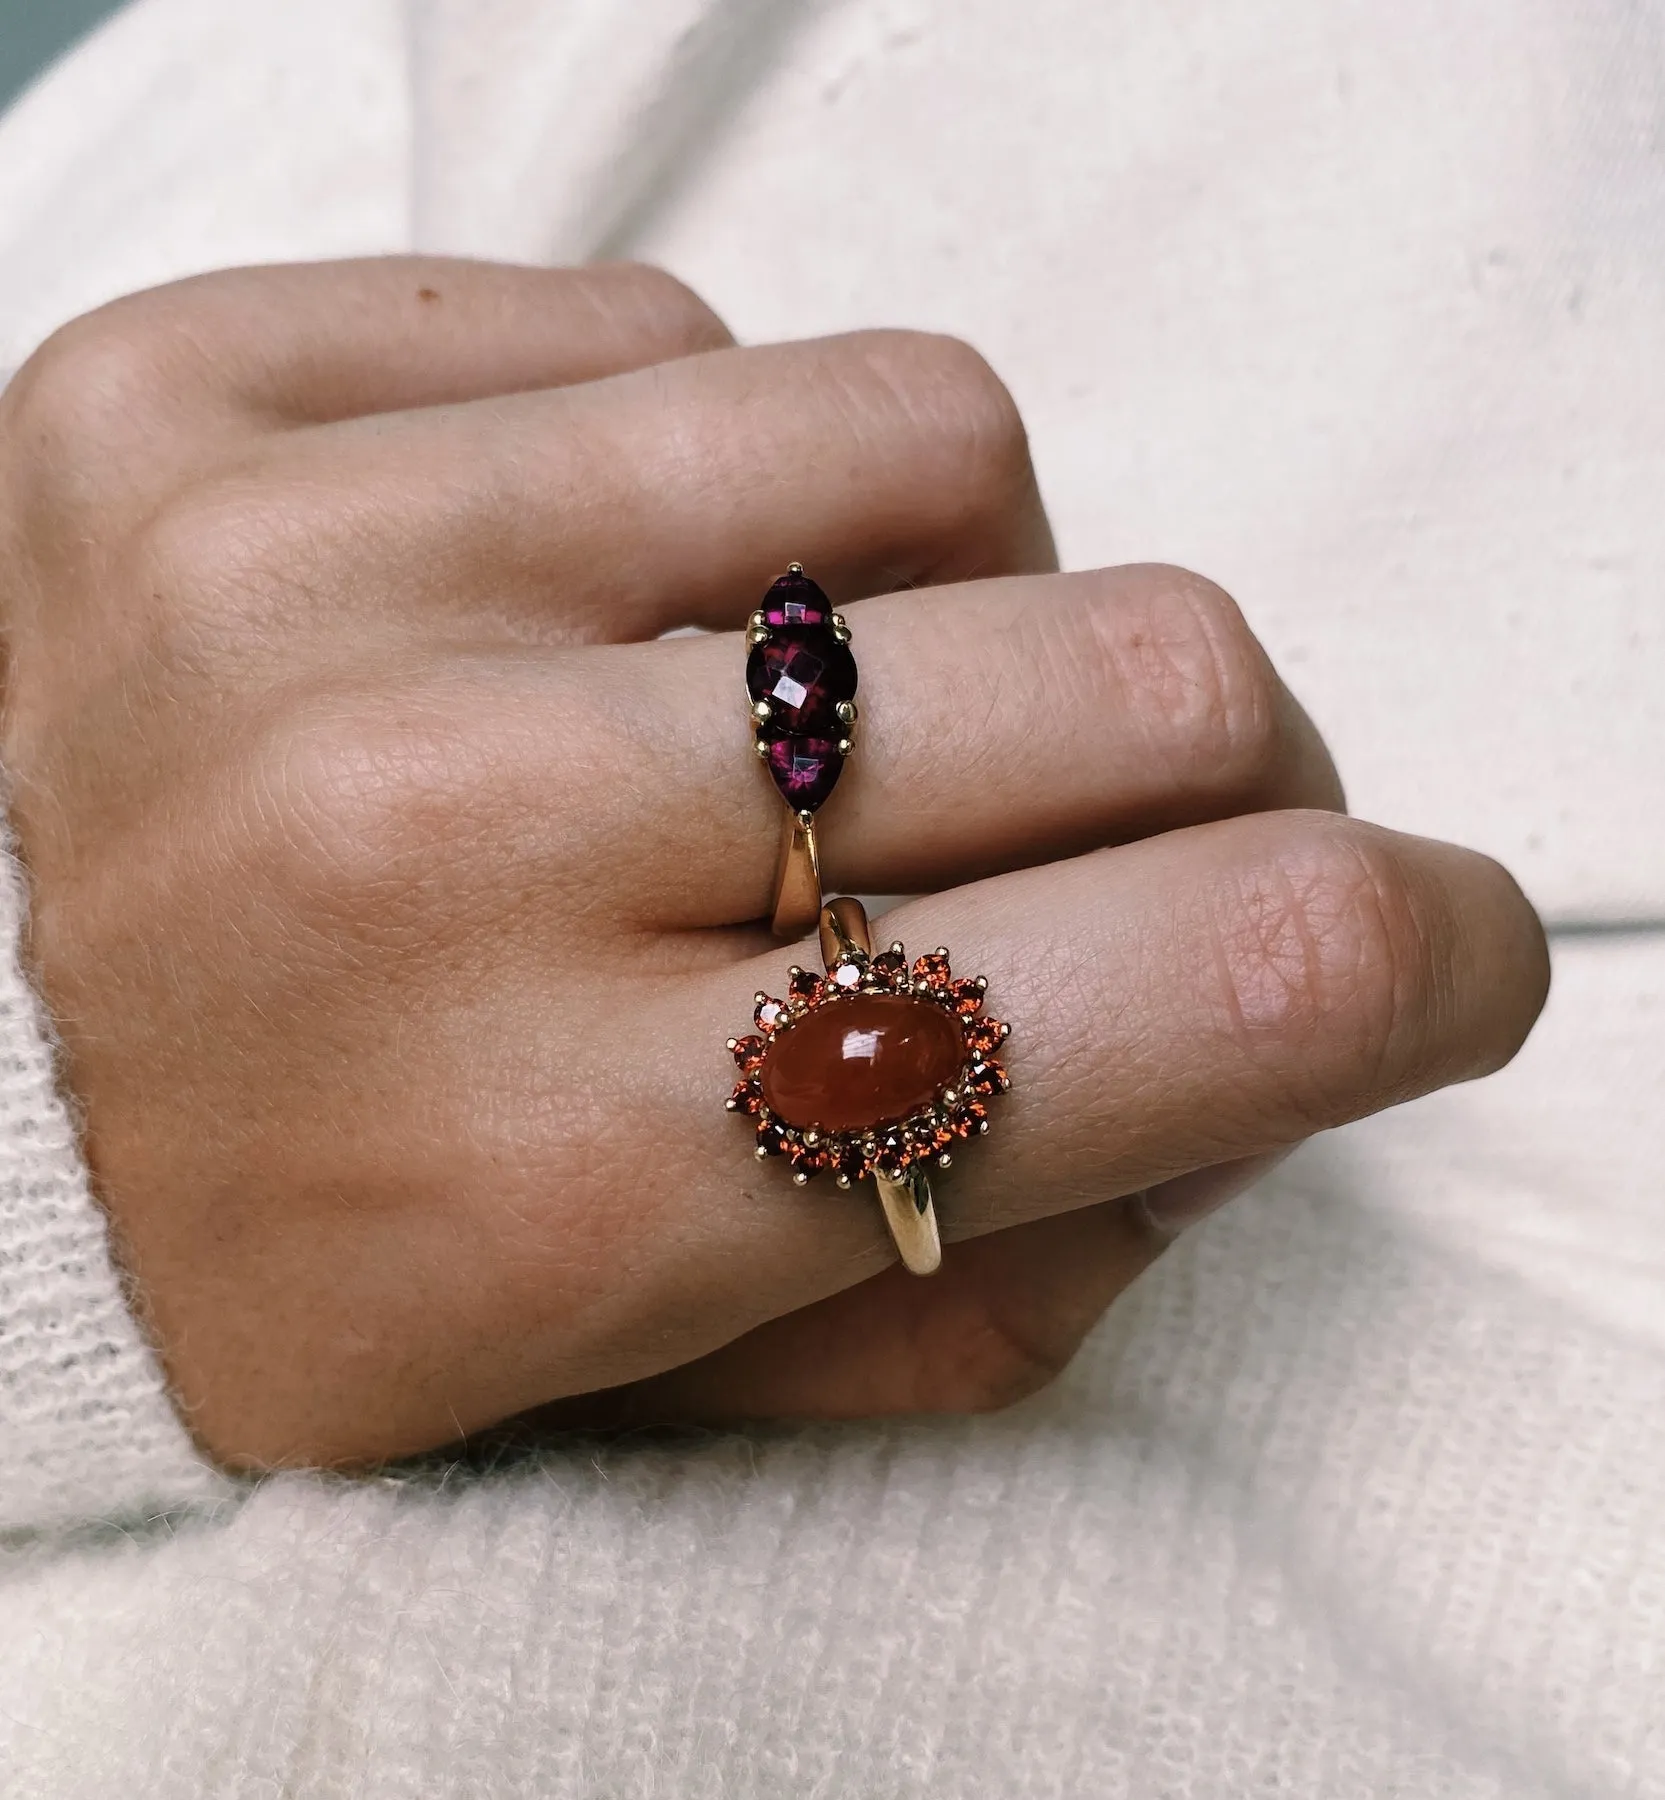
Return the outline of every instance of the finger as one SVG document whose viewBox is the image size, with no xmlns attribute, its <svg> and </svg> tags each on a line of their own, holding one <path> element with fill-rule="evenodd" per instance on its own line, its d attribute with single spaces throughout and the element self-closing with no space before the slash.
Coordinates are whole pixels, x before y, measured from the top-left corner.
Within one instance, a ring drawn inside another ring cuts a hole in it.
<svg viewBox="0 0 1665 1800">
<path fill-rule="evenodd" d="M 703 1376 L 664 1376 L 762 1327 L 765 1351 L 828 1354 L 834 1324 L 875 1333 L 875 1353 L 903 1365 L 892 1381 L 917 1405 L 933 1393 L 964 1405 L 948 1378 L 959 1346 L 985 1386 L 988 1366 L 1051 1366 L 1093 1313 L 1162 1246 L 1138 1211 L 1103 1205 L 1194 1170 L 1278 1150 L 1316 1132 L 1501 1065 L 1520 1046 L 1544 998 L 1548 968 L 1541 928 L 1513 881 L 1488 858 L 1328 814 L 1283 813 L 1233 819 L 910 903 L 884 918 L 881 931 L 921 943 L 947 942 L 990 978 L 989 1004 L 1011 1023 L 1012 1092 L 996 1102 L 993 1127 L 938 1184 L 946 1270 L 967 1262 L 938 1301 L 886 1302 L 885 1285 L 830 1303 L 895 1261 L 870 1190 L 795 1190 L 778 1159 L 759 1164 L 737 1119 L 713 1119 L 720 1069 L 691 1051 L 719 1014 L 743 1022 L 751 985 L 779 985 L 780 954 L 702 978 L 609 1024 L 608 1063 L 637 1069 L 633 1091 L 655 1097 L 630 1141 L 630 1179 L 592 1201 L 571 1260 L 525 1267 L 513 1248 L 499 1262 L 508 1286 L 529 1278 L 552 1329 L 521 1347 L 520 1385 L 479 1404 L 454 1370 L 449 1393 L 462 1419 L 501 1417 L 552 1393 L 584 1394 L 653 1377 L 660 1405 L 692 1404 Z M 777 1379 L 751 1372 L 745 1396 L 761 1410 L 796 1411 L 807 1384 L 783 1362 Z M 885 1393 L 861 1349 L 848 1388 L 856 1411 Z M 747 1351 L 732 1349 L 714 1361 L 738 1405 Z M 1006 1228 L 1086 1210 L 1087 1220 L 1029 1236 Z M 573 1344 L 572 1318 L 600 1321 L 587 1344 Z M 768 1323 L 826 1302 L 802 1327 Z M 1012 1357 L 1014 1318 L 1034 1354 Z M 655 1321 L 651 1342 L 625 1325 L 633 1317 Z M 1045 1338 L 1048 1303 L 1060 1309 L 1057 1337 Z M 935 1346 L 909 1338 L 918 1327 L 944 1334 Z M 921 1387 L 907 1391 L 909 1360 L 920 1362 Z M 1058 1272 L 1075 1255 L 1079 1292 Z M 1013 1265 L 1010 1303 L 995 1270 Z M 534 1220 L 530 1235 L 546 1246 L 552 1232 Z"/>
<path fill-rule="evenodd" d="M 282 565 L 329 550 L 331 578 L 323 594 L 332 628 L 346 615 L 418 636 L 425 622 L 449 643 L 472 621 L 478 638 L 504 616 L 541 622 L 546 636 L 620 640 L 652 638 L 678 625 L 740 626 L 788 561 L 802 562 L 837 600 L 930 582 L 1049 569 L 1056 560 L 1020 417 L 1007 390 L 977 353 L 954 340 L 907 332 L 872 332 L 811 342 L 713 352 L 561 390 L 341 424 L 269 444 L 259 465 L 265 555 Z M 231 507 L 232 534 L 251 535 L 239 511 L 248 483 L 240 477 L 222 492 L 196 496 L 175 528 L 200 537 L 217 507 Z"/>
<path fill-rule="evenodd" d="M 1323 743 L 1226 594 L 1185 571 L 1149 566 L 915 592 L 865 603 L 849 613 L 862 673 L 857 746 L 818 822 L 826 888 L 887 893 L 923 891 L 1242 811 L 1342 805 L 1340 785 Z M 442 705 L 458 739 L 474 738 L 479 791 L 469 817 L 504 819 L 498 837 L 551 864 L 580 853 L 611 921 L 674 928 L 762 918 L 770 904 L 782 801 L 751 749 L 739 639 L 731 635 L 596 649 L 491 669 L 489 683 L 463 684 Z M 557 839 L 546 796 L 558 789 L 566 796 Z M 480 880 L 495 889 L 505 872 L 481 867 Z"/>
<path fill-rule="evenodd" d="M 399 1454 L 475 1430 L 556 1397 L 618 1387 L 693 1361 L 769 1322 L 874 1276 L 895 1260 L 870 1192 L 793 1188 L 777 1158 L 758 1163 L 743 1121 L 721 1109 L 733 1070 L 721 1037 L 744 1027 L 755 987 L 780 986 L 783 953 L 674 976 L 689 941 L 639 938 L 629 977 L 567 950 L 558 1010 L 549 994 L 550 936 L 571 931 L 567 895 L 508 884 L 470 930 L 443 900 L 461 841 L 435 843 L 433 795 L 407 819 L 348 809 L 330 836 L 302 819 L 308 862 L 285 876 L 324 1028 L 353 1053 L 351 1103 L 324 1103 L 304 1167 L 331 1167 L 338 1142 L 355 1169 L 401 1168 L 440 1205 L 373 1205 L 299 1215 L 251 1272 L 231 1245 L 213 1283 L 314 1284 L 284 1346 L 299 1371 L 350 1349 L 358 1381 L 324 1393 L 302 1375 L 266 1396 L 258 1440 L 239 1439 L 238 1398 L 157 1310 L 182 1388 L 199 1396 L 206 1439 L 265 1460 Z M 1547 969 L 1541 932 L 1519 889 L 1489 860 L 1324 813 L 1271 813 L 1194 828 L 909 903 L 880 923 L 883 935 L 954 946 L 961 971 L 988 974 L 990 1006 L 1011 1023 L 1012 1092 L 997 1102 L 992 1133 L 960 1156 L 937 1197 L 950 1259 L 964 1240 L 1118 1198 L 1202 1167 L 1260 1153 L 1507 1060 L 1542 1004 Z M 408 1004 L 430 1029 L 390 1033 L 385 996 L 361 971 L 391 944 L 422 983 Z M 401 1347 L 384 1367 L 372 1342 L 343 1340 L 339 1309 L 368 1282 L 378 1296 L 377 1341 Z M 294 991 L 267 963 L 250 965 L 252 1010 Z M 97 1148 L 106 1169 L 124 1153 L 107 1138 Z M 188 1163 L 203 1152 L 187 1142 L 164 1153 Z M 360 748 L 358 773 L 388 760 Z"/>
<path fill-rule="evenodd" d="M 59 443 L 80 469 L 96 457 L 131 475 L 135 452 L 142 446 L 145 489 L 153 493 L 232 439 L 270 429 L 586 382 L 733 343 L 724 325 L 692 291 L 662 270 L 626 263 L 547 269 L 430 257 L 387 257 L 352 261 L 245 268 L 199 276 L 123 298 L 64 326 L 34 354 L 5 392 L 4 416 L 37 449 Z"/>
<path fill-rule="evenodd" d="M 931 1281 L 916 1280 L 898 1265 L 803 1309 L 774 1319 L 701 1359 L 628 1386 L 560 1402 L 535 1416 L 539 1426 L 612 1430 L 659 1424 L 791 1418 L 845 1419 L 916 1413 L 967 1413 L 996 1409 L 1027 1397 L 1061 1374 L 1106 1309 L 1182 1231 L 1244 1192 L 1284 1159 L 1280 1151 L 1198 1170 L 1129 1197 L 1043 1218 L 962 1242 Z"/>
<path fill-rule="evenodd" d="M 989 1006 L 1011 1024 L 1012 1093 L 997 1103 L 994 1130 L 945 1177 L 938 1207 L 951 1240 L 1144 1190 L 1192 1170 L 1268 1152 L 1381 1108 L 1501 1066 L 1523 1042 L 1547 991 L 1547 960 L 1538 920 L 1508 875 L 1488 858 L 1324 813 L 1278 813 L 1223 821 L 910 903 L 882 921 L 883 935 L 957 947 L 961 969 L 989 975 Z M 708 1282 L 761 1322 L 851 1284 L 888 1256 L 874 1208 L 837 1194 L 794 1202 L 777 1162 L 746 1169 L 746 1133 L 733 1149 L 702 1138 L 677 1216 L 677 1276 L 685 1291 Z M 722 993 L 744 1023 L 747 986 L 779 987 L 779 953 L 720 977 L 706 976 L 652 1018 L 667 1095 L 693 1100 L 694 1073 L 669 1046 L 691 1044 Z M 687 1157 L 693 1119 L 669 1139 Z M 737 1283 L 734 1254 L 745 1243 L 744 1283 Z"/>
<path fill-rule="evenodd" d="M 554 1403 L 520 1424 L 542 1428 L 614 1430 L 661 1424 L 798 1418 L 837 1419 L 992 1411 L 1027 1397 L 1058 1375 L 1111 1303 L 1166 1247 L 1124 1202 L 1114 1200 L 957 1244 L 935 1277 L 922 1281 L 897 1266 L 762 1325 L 698 1360 L 625 1387 Z"/>
</svg>

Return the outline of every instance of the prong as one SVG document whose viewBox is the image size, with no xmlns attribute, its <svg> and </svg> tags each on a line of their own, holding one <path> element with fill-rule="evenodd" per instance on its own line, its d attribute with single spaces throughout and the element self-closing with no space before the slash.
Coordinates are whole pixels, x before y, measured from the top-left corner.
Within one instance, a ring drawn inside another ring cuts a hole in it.
<svg viewBox="0 0 1665 1800">
<path fill-rule="evenodd" d="M 810 1177 L 806 1171 L 798 1170 L 793 1173 L 792 1179 L 795 1185 L 802 1187 L 807 1186 Z"/>
<path fill-rule="evenodd" d="M 1011 1032 L 1011 1026 L 1008 1022 L 1003 1022 L 1000 1031 L 1000 1037 L 1003 1040 L 1009 1037 Z"/>
<path fill-rule="evenodd" d="M 858 716 L 856 704 L 852 701 L 838 701 L 835 710 L 837 716 L 844 724 L 853 724 Z"/>
<path fill-rule="evenodd" d="M 755 1146 L 754 1155 L 758 1161 L 766 1160 L 768 1153 L 766 1146 L 760 1142 Z"/>
<path fill-rule="evenodd" d="M 899 956 L 905 953 L 905 947 L 902 940 L 893 940 L 889 947 L 891 953 Z"/>
<path fill-rule="evenodd" d="M 803 1141 L 806 1146 L 813 1149 L 820 1143 L 818 1132 L 811 1130 L 803 1133 Z"/>
<path fill-rule="evenodd" d="M 767 629 L 765 614 L 761 608 L 752 612 L 748 620 L 748 629 L 752 631 L 761 631 Z"/>
<path fill-rule="evenodd" d="M 989 984 L 987 976 L 980 976 L 975 979 L 974 985 L 981 991 L 986 991 Z"/>
<path fill-rule="evenodd" d="M 979 1135 L 986 1135 L 990 1127 L 990 1120 L 984 1119 L 979 1122 L 978 1129 Z"/>
<path fill-rule="evenodd" d="M 739 1102 L 732 1096 L 725 1101 L 726 1110 L 733 1112 L 739 1110 Z"/>
<path fill-rule="evenodd" d="M 806 809 L 801 811 L 796 815 L 798 824 L 807 831 L 814 823 L 814 815 L 813 811 Z"/>
<path fill-rule="evenodd" d="M 941 1101 L 945 1106 L 952 1107 L 958 1104 L 960 1096 L 957 1089 L 951 1088 L 944 1090 Z"/>
<path fill-rule="evenodd" d="M 770 641 L 772 634 L 767 627 L 760 626 L 748 629 L 746 636 L 748 646 L 753 647 Z"/>
<path fill-rule="evenodd" d="M 754 740 L 754 751 L 759 759 L 766 759 L 768 755 L 768 743 L 763 738 L 759 737 Z"/>
<path fill-rule="evenodd" d="M 804 973 L 803 969 L 798 965 L 792 965 L 789 969 L 789 977 L 797 977 Z"/>
<path fill-rule="evenodd" d="M 754 996 L 754 1007 L 761 1004 L 769 997 L 765 992 L 760 990 Z"/>
<path fill-rule="evenodd" d="M 937 1157 L 937 1166 L 942 1169 L 949 1169 L 952 1165 L 952 1155 L 948 1152 L 944 1151 Z"/>
<path fill-rule="evenodd" d="M 802 575 L 804 572 L 803 565 L 797 562 L 792 562 L 788 564 L 787 573 L 794 575 Z"/>
<path fill-rule="evenodd" d="M 950 954 L 947 946 L 943 946 L 939 945 L 935 950 L 934 954 L 939 957 L 947 958 Z"/>
<path fill-rule="evenodd" d="M 842 738 L 837 741 L 836 748 L 841 757 L 847 757 L 853 751 L 854 743 L 850 738 Z"/>
<path fill-rule="evenodd" d="M 751 706 L 751 716 L 759 724 L 766 723 L 773 715 L 773 709 L 768 699 L 760 699 Z"/>
<path fill-rule="evenodd" d="M 842 1190 L 849 1190 L 852 1184 L 849 1175 L 842 1173 L 835 1175 L 835 1183 L 838 1188 Z"/>
</svg>

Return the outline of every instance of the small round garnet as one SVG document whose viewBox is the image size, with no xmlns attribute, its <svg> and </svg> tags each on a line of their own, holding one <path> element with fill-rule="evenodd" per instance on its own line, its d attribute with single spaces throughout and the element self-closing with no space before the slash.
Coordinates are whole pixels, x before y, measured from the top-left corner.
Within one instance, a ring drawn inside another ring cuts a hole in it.
<svg viewBox="0 0 1665 1800">
<path fill-rule="evenodd" d="M 862 993 L 820 1006 L 771 1036 L 760 1071 L 763 1096 L 772 1113 L 791 1126 L 837 1132 L 871 1129 L 899 1121 L 931 1105 L 958 1076 L 967 1058 L 962 1030 L 955 1016 L 932 1000 L 903 995 Z"/>
</svg>

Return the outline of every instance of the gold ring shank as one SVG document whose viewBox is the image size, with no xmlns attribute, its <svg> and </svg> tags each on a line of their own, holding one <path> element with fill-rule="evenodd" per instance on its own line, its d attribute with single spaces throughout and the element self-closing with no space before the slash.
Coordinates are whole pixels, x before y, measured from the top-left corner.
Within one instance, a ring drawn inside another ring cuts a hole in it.
<svg viewBox="0 0 1665 1800">
<path fill-rule="evenodd" d="M 808 813 L 797 814 L 785 809 L 777 864 L 772 929 L 777 937 L 799 939 L 815 927 L 822 909 L 818 854 L 813 817 Z"/>
<path fill-rule="evenodd" d="M 899 1180 L 892 1180 L 875 1171 L 873 1176 L 888 1229 L 904 1266 L 913 1274 L 924 1276 L 937 1272 L 942 1259 L 940 1238 L 929 1179 L 923 1168 L 909 1169 Z M 824 964 L 829 974 L 851 950 L 866 958 L 872 954 L 871 932 L 863 903 L 850 896 L 836 897 L 819 910 L 819 943 Z"/>
</svg>

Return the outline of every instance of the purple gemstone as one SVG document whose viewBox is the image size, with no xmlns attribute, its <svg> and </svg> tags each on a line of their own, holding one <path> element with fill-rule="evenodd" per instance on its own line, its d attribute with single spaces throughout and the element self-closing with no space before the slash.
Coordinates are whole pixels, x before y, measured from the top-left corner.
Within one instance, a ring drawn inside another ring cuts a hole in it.
<svg viewBox="0 0 1665 1800">
<path fill-rule="evenodd" d="M 840 702 L 854 700 L 857 686 L 857 670 L 851 651 L 826 629 L 795 630 L 783 628 L 776 636 L 753 647 L 747 662 L 746 685 L 752 701 L 768 701 L 772 716 L 760 727 L 764 737 L 843 735 L 836 708 Z"/>
<path fill-rule="evenodd" d="M 800 571 L 783 575 L 771 586 L 762 603 L 765 626 L 773 629 L 792 626 L 824 626 L 830 622 L 832 609 L 825 592 Z"/>
<path fill-rule="evenodd" d="M 780 739 L 767 745 L 767 767 L 784 800 L 794 812 L 815 811 L 825 802 L 839 778 L 844 759 L 839 753 L 836 740 L 828 738 L 801 737 Z"/>
</svg>

